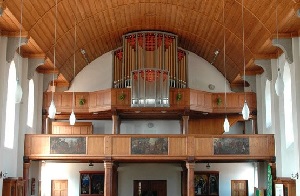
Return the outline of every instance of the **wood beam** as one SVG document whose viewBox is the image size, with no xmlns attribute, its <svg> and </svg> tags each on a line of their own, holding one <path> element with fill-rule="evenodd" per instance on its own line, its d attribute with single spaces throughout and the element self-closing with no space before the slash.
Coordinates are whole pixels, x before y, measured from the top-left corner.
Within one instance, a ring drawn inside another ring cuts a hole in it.
<svg viewBox="0 0 300 196">
<path fill-rule="evenodd" d="M 59 74 L 59 70 L 57 69 L 52 70 L 54 69 L 45 69 L 41 67 L 39 67 L 35 70 L 39 73 L 46 74 L 54 74 L 52 73 L 57 74 Z"/>
<path fill-rule="evenodd" d="M 44 58 L 45 59 L 46 58 L 46 54 L 44 53 L 26 53 L 24 52 L 20 55 L 24 58 Z"/>
<path fill-rule="evenodd" d="M 254 54 L 253 58 L 256 59 L 274 59 L 278 58 L 278 53 L 264 54 L 266 53 L 261 53 L 259 54 Z M 281 52 L 279 53 L 283 53 L 282 52 L 280 49 Z"/>
<path fill-rule="evenodd" d="M 12 31 L 14 32 L 8 31 L 1 31 L 1 35 L 3 36 L 12 37 L 20 37 L 20 32 L 18 31 Z M 29 36 L 28 31 L 22 31 L 21 33 L 21 37 L 23 37 L 28 38 Z"/>
</svg>

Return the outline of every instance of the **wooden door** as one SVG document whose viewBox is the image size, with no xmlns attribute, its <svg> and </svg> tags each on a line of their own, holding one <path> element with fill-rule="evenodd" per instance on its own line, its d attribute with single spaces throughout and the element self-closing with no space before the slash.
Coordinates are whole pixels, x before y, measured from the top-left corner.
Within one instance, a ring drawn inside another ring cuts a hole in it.
<svg viewBox="0 0 300 196">
<path fill-rule="evenodd" d="M 51 196 L 68 196 L 68 180 L 52 180 L 51 183 L 51 194 L 52 192 Z"/>
<path fill-rule="evenodd" d="M 167 181 L 165 180 L 135 180 L 134 183 L 134 196 L 167 196 Z"/>
<path fill-rule="evenodd" d="M 231 195 L 234 196 L 248 196 L 248 180 L 231 180 Z"/>
</svg>

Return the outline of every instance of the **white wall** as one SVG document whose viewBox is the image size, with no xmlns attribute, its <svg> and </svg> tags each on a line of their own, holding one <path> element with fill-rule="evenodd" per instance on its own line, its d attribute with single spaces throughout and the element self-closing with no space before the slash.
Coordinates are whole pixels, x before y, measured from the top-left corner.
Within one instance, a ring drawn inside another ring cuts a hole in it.
<svg viewBox="0 0 300 196">
<path fill-rule="evenodd" d="M 205 60 L 197 55 L 191 52 L 189 52 L 188 57 L 188 82 L 189 88 L 206 91 L 209 92 L 225 92 L 225 82 L 224 77 L 221 72 L 218 71 L 215 67 Z M 226 79 L 226 92 L 231 92 L 230 87 L 228 82 Z M 215 85 L 215 89 L 211 91 L 208 87 L 209 83 Z"/>
<path fill-rule="evenodd" d="M 167 196 L 181 196 L 181 174 L 182 168 L 180 163 L 120 163 L 118 169 L 118 196 L 126 196 L 133 195 L 133 184 L 134 180 L 167 180 Z M 69 195 L 79 195 L 79 171 L 104 171 L 104 167 L 102 163 L 94 163 L 94 167 L 89 167 L 87 163 L 59 163 L 47 162 L 42 164 L 41 175 L 42 196 L 51 196 L 51 180 L 66 179 L 68 180 L 68 187 Z M 231 180 L 248 180 L 248 184 L 249 196 L 254 195 L 254 187 L 257 180 L 255 177 L 255 163 L 210 163 L 210 169 L 205 168 L 206 163 L 197 163 L 195 167 L 195 171 L 219 171 L 219 196 L 227 196 L 231 194 Z"/>
<path fill-rule="evenodd" d="M 5 114 L 5 109 L 6 111 L 5 104 L 6 99 L 7 79 L 8 71 L 6 63 L 6 52 L 7 38 L 5 37 L 1 37 L 0 35 L 0 93 L 0 108 L 1 114 Z M 1 115 L 0 118 L 0 153 L 1 155 L 5 155 L 4 152 L 4 146 L 3 148 L 4 141 L 5 119 L 5 115 Z M 3 167 L 3 166 L 5 159 L 1 159 L 0 162 L 0 172 L 5 172 L 6 168 Z M 0 190 L 2 193 L 3 178 L 0 178 Z"/>
<path fill-rule="evenodd" d="M 180 164 L 170 163 L 171 164 L 165 163 L 140 163 L 132 164 L 128 163 L 124 163 L 119 165 L 118 170 L 118 196 L 129 196 L 133 195 L 133 180 L 167 180 L 167 196 L 181 196 L 181 173 L 182 169 Z"/>
<path fill-rule="evenodd" d="M 111 88 L 112 86 L 112 54 L 111 52 L 107 52 L 87 65 L 81 72 L 79 72 L 73 81 L 69 89 L 69 91 L 73 91 L 73 87 L 76 92 L 91 92 L 103 89 Z"/>
<path fill-rule="evenodd" d="M 73 91 L 73 87 L 75 92 L 90 92 L 97 91 L 103 89 L 112 88 L 112 53 L 108 52 L 93 61 L 88 65 L 80 72 L 77 75 L 70 86 L 69 91 Z M 224 92 L 225 90 L 224 77 L 215 67 L 205 60 L 197 55 L 189 51 L 188 56 L 188 82 L 189 88 L 211 92 Z M 230 87 L 228 82 L 226 79 L 226 91 L 230 93 Z M 215 85 L 215 89 L 211 91 L 208 87 L 209 83 Z"/>
<path fill-rule="evenodd" d="M 210 169 L 206 169 L 206 163 L 201 163 L 195 165 L 195 171 L 219 171 L 219 196 L 227 196 L 231 195 L 231 180 L 248 180 L 248 186 L 249 196 L 253 196 L 254 195 L 254 191 L 255 181 L 257 181 L 257 179 L 255 179 L 255 168 L 254 163 L 210 163 Z"/>
<path fill-rule="evenodd" d="M 79 195 L 80 176 L 79 171 L 104 171 L 104 165 L 99 163 L 94 163 L 93 167 L 88 166 L 89 163 L 56 163 L 48 161 L 46 161 L 46 162 L 42 164 L 41 173 L 41 185 L 42 191 L 41 195 L 44 196 L 51 196 L 51 180 L 68 180 L 68 195 L 73 196 Z"/>
</svg>

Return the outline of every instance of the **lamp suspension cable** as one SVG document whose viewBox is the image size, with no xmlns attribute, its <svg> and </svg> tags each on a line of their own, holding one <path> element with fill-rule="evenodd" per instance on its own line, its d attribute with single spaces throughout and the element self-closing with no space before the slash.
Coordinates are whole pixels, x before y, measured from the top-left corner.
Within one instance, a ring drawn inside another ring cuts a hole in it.
<svg viewBox="0 0 300 196">
<path fill-rule="evenodd" d="M 55 2 L 55 15 L 54 32 L 54 52 L 53 50 L 54 54 L 53 66 L 52 83 L 52 87 L 54 87 L 54 76 L 56 64 L 56 45 L 57 39 L 56 41 L 57 33 L 57 0 Z M 48 113 L 49 113 L 48 117 L 52 119 L 54 119 L 56 111 L 56 108 L 54 102 L 54 92 L 52 88 L 52 99 L 49 109 Z"/>
<path fill-rule="evenodd" d="M 278 50 L 277 51 L 277 65 L 278 69 L 277 72 L 278 70 L 277 78 L 275 84 L 275 91 L 277 95 L 278 96 L 283 95 L 284 91 L 284 83 L 282 74 L 279 63 L 279 59 Z M 278 36 L 278 4 L 277 0 L 275 0 L 276 6 L 276 12 L 275 10 L 276 16 L 276 44 L 278 44 L 279 37 Z"/>
<path fill-rule="evenodd" d="M 54 75 L 56 63 L 56 49 L 57 39 L 56 41 L 57 33 L 57 0 L 56 0 L 56 4 L 55 17 L 55 27 L 54 32 L 55 30 L 55 34 L 54 37 L 55 35 L 54 42 L 54 58 L 53 71 L 52 84 L 54 87 Z M 54 97 L 54 93 L 52 88 L 52 101 Z"/>
<path fill-rule="evenodd" d="M 245 63 L 245 43 L 244 39 L 245 35 L 244 28 L 244 0 L 242 0 L 242 35 L 243 51 L 243 68 L 244 68 L 243 72 L 244 78 L 243 82 L 244 88 L 244 103 L 242 111 L 243 118 L 244 120 L 248 120 L 249 118 L 250 113 L 246 98 L 246 77 L 245 72 L 246 74 L 245 68 L 246 70 Z"/>
<path fill-rule="evenodd" d="M 225 92 L 224 94 L 225 100 L 224 105 L 225 103 L 225 118 L 223 126 L 224 130 L 224 132 L 229 132 L 229 122 L 227 116 L 227 98 L 226 75 L 226 57 L 226 36 L 225 19 L 225 0 L 223 0 L 223 54 L 224 52 L 223 57 L 224 64 L 223 62 L 224 70 L 224 88 Z"/>
<path fill-rule="evenodd" d="M 19 70 L 20 66 L 21 50 L 21 45 L 22 29 L 23 12 L 23 0 L 21 0 L 21 4 L 20 9 L 21 10 L 20 17 L 20 22 L 19 35 L 18 52 L 20 56 L 17 61 L 16 74 L 16 84 L 15 99 L 15 103 L 20 103 L 21 101 L 23 92 L 22 89 L 19 79 Z"/>
<path fill-rule="evenodd" d="M 75 12 L 74 14 L 75 21 L 74 30 L 74 52 L 73 59 L 74 57 L 73 62 L 74 60 L 73 69 L 73 78 L 74 76 L 73 80 L 74 82 L 75 77 L 75 73 L 76 59 L 76 52 L 77 44 L 76 46 L 77 36 L 77 20 Z M 72 100 L 72 110 L 69 121 L 70 121 L 70 125 L 74 125 L 76 121 L 75 112 L 74 114 L 75 100 L 75 92 L 74 94 L 75 87 L 75 83 L 73 82 L 72 87 L 73 85 Z M 76 10 L 77 8 L 77 0 L 75 0 Z"/>
</svg>

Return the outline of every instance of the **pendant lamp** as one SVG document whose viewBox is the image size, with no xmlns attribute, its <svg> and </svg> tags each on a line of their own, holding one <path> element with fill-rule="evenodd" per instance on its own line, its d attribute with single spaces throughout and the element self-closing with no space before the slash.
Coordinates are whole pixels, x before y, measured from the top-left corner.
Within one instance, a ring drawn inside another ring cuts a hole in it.
<svg viewBox="0 0 300 196">
<path fill-rule="evenodd" d="M 227 132 L 225 133 L 229 132 L 230 126 L 227 116 L 226 115 L 223 126 L 224 130 L 224 132 Z"/>
<path fill-rule="evenodd" d="M 75 125 L 76 119 L 75 114 L 72 108 L 72 112 L 69 119 L 70 123 L 70 125 Z"/>
<path fill-rule="evenodd" d="M 74 111 L 75 101 L 75 96 L 74 91 L 75 85 L 74 82 L 72 86 L 73 86 L 72 103 L 72 111 L 69 119 L 70 125 L 75 125 L 76 119 Z M 74 54 L 73 58 L 74 56 L 73 73 L 74 79 L 75 77 L 75 73 L 76 57 L 76 38 L 77 34 L 76 33 L 77 23 L 76 16 L 73 17 L 75 17 L 74 34 Z M 77 0 L 75 0 L 76 10 L 77 8 Z"/>
<path fill-rule="evenodd" d="M 54 58 L 53 69 L 53 73 L 52 78 L 53 86 L 54 88 L 54 76 L 56 61 L 56 42 L 57 26 L 57 0 L 56 0 L 55 13 L 55 20 L 54 35 L 55 33 L 54 38 Z M 52 88 L 52 100 L 50 104 L 50 106 L 48 112 L 48 116 L 50 119 L 54 119 L 55 117 L 56 112 L 56 108 L 54 102 L 54 93 Z"/>
<path fill-rule="evenodd" d="M 284 91 L 284 83 L 282 73 L 280 68 L 279 67 L 279 57 L 277 57 L 278 74 L 277 77 L 275 84 L 275 89 L 277 96 L 279 96 L 283 95 Z M 278 43 L 278 12 L 277 7 L 278 9 L 277 0 L 276 1 L 276 27 L 277 41 Z"/>
<path fill-rule="evenodd" d="M 246 98 L 245 84 L 245 77 L 244 79 L 244 98 L 245 100 L 242 111 L 243 118 L 244 120 L 248 120 L 250 115 L 250 111 L 248 106 Z M 245 43 L 244 38 L 245 37 L 244 34 L 245 34 L 244 31 L 244 0 L 242 0 L 242 33 L 243 41 L 242 39 L 243 43 L 243 60 L 244 74 L 244 78 L 245 76 L 245 52 L 244 41 Z"/>
<path fill-rule="evenodd" d="M 18 74 L 18 70 L 20 67 L 20 58 L 18 58 L 18 67 L 16 68 L 17 72 L 16 70 L 17 75 L 16 82 L 15 101 L 15 103 L 20 103 L 22 98 L 23 93 L 21 85 L 18 76 L 19 78 Z M 20 23 L 20 27 L 19 32 L 20 30 L 19 41 L 19 45 L 18 49 L 19 51 L 19 55 L 21 55 L 20 48 L 21 50 L 21 43 L 22 29 L 22 25 L 23 9 L 23 0 L 21 0 L 21 10 Z"/>
<path fill-rule="evenodd" d="M 226 39 L 225 22 L 225 0 L 223 0 L 223 32 L 224 30 L 223 39 L 223 49 L 224 55 L 223 53 L 224 67 L 224 83 L 225 99 L 225 115 L 227 112 L 227 95 L 226 91 L 227 93 L 226 84 L 226 63 L 225 59 L 226 53 Z M 223 125 L 224 132 L 229 132 L 230 125 L 226 114 L 225 117 Z"/>
<path fill-rule="evenodd" d="M 17 79 L 16 82 L 16 86 L 15 99 L 15 103 L 20 103 L 22 98 L 23 93 L 22 88 L 20 84 L 19 79 Z"/>
<path fill-rule="evenodd" d="M 283 95 L 284 89 L 284 84 L 283 77 L 281 73 L 280 68 L 278 70 L 277 80 L 276 78 L 275 86 L 275 90 L 277 95 L 279 96 Z"/>
</svg>

